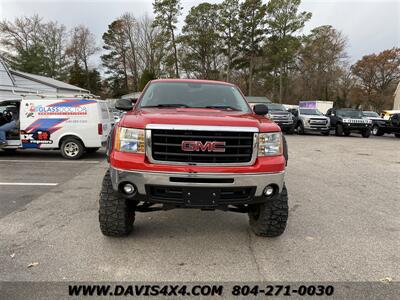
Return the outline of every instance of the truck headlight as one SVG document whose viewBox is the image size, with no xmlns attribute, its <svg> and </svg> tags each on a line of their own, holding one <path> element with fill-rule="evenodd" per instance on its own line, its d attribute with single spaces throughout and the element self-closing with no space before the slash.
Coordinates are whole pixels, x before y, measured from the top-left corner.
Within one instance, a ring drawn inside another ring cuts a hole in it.
<svg viewBox="0 0 400 300">
<path fill-rule="evenodd" d="M 127 128 L 123 127 L 118 127 L 116 136 L 115 145 L 115 150 L 122 152 L 141 153 L 145 153 L 145 131 L 142 129 Z"/>
<path fill-rule="evenodd" d="M 271 133 L 259 133 L 258 138 L 258 156 L 273 156 L 282 155 L 283 151 L 283 147 L 282 134 L 281 132 L 275 132 Z"/>
</svg>

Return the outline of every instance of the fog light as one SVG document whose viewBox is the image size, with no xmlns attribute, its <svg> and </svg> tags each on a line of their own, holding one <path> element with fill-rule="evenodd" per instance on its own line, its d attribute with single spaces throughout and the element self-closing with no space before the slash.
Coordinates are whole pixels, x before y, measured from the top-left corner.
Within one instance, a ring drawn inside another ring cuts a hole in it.
<svg viewBox="0 0 400 300">
<path fill-rule="evenodd" d="M 274 193 L 274 187 L 272 186 L 268 186 L 266 187 L 265 187 L 264 191 L 264 195 L 268 197 L 273 195 Z"/>
<path fill-rule="evenodd" d="M 133 185 L 129 183 L 128 183 L 123 186 L 123 190 L 125 194 L 130 195 L 134 193 L 135 192 L 135 188 L 134 185 Z"/>
</svg>

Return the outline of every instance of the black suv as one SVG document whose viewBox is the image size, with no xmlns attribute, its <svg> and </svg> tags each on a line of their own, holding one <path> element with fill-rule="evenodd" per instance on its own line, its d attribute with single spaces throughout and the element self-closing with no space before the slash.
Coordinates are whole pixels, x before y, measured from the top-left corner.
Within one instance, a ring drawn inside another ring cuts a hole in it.
<svg viewBox="0 0 400 300">
<path fill-rule="evenodd" d="M 361 134 L 365 138 L 369 138 L 371 134 L 371 129 L 372 121 L 364 118 L 362 111 L 355 109 L 337 109 L 333 108 L 328 110 L 326 116 L 330 118 L 331 129 L 334 129 L 337 136 L 343 136 L 341 135 L 349 136 L 352 132 L 356 132 Z"/>
<path fill-rule="evenodd" d="M 385 134 L 392 134 L 394 133 L 397 138 L 400 138 L 400 114 L 393 114 L 390 118 L 389 120 L 382 119 L 380 120 L 373 120 L 373 125 L 372 130 L 373 134 L 377 136 L 381 136 Z"/>
<path fill-rule="evenodd" d="M 287 110 L 282 104 L 272 103 L 267 103 L 268 111 L 267 117 L 280 126 L 281 130 L 286 133 L 292 134 L 294 133 L 295 125 L 295 121 L 294 123 L 295 118 L 292 113 Z"/>
</svg>

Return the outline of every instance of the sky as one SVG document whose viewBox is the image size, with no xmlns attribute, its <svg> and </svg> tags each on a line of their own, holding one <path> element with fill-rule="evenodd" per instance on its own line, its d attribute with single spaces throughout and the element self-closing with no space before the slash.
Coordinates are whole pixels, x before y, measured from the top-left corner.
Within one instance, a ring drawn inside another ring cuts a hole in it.
<svg viewBox="0 0 400 300">
<path fill-rule="evenodd" d="M 300 9 L 302 11 L 308 11 L 312 13 L 312 18 L 306 25 L 302 33 L 307 34 L 311 29 L 321 25 L 330 25 L 339 30 L 347 37 L 348 43 L 347 53 L 352 64 L 364 55 L 378 52 L 394 47 L 400 47 L 400 0 L 303 0 Z M 89 0 L 68 0 L 0 0 L 0 19 L 13 20 L 17 17 L 28 15 L 38 14 L 46 20 L 52 20 L 64 24 L 69 29 L 77 25 L 84 24 L 95 34 L 101 47 L 101 36 L 107 29 L 108 24 L 126 12 L 132 12 L 137 18 L 147 13 L 152 16 L 152 0 L 103 0 L 99 1 Z M 181 26 L 185 16 L 190 8 L 203 2 L 217 3 L 222 1 L 212 0 L 180 0 L 184 8 L 183 15 L 178 19 Z M 95 58 L 92 64 L 99 64 L 99 59 Z"/>
</svg>

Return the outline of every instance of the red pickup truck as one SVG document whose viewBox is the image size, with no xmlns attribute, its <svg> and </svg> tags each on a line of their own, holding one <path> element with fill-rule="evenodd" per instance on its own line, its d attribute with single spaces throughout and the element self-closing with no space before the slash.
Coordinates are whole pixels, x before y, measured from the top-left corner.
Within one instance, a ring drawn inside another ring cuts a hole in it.
<svg viewBox="0 0 400 300">
<path fill-rule="evenodd" d="M 178 79 L 151 80 L 137 101 L 122 99 L 118 101 L 115 108 L 128 111 L 115 126 L 109 139 L 108 151 L 108 159 L 110 166 L 104 177 L 100 197 L 99 220 L 102 233 L 108 236 L 127 236 L 132 230 L 136 212 L 145 212 L 178 208 L 195 208 L 205 210 L 220 210 L 248 213 L 251 228 L 256 235 L 271 237 L 279 236 L 284 232 L 288 216 L 288 196 L 284 180 L 285 169 L 287 162 L 287 146 L 279 126 L 265 117 L 269 109 L 264 105 L 256 105 L 252 110 L 241 92 L 235 85 L 217 81 Z"/>
</svg>

